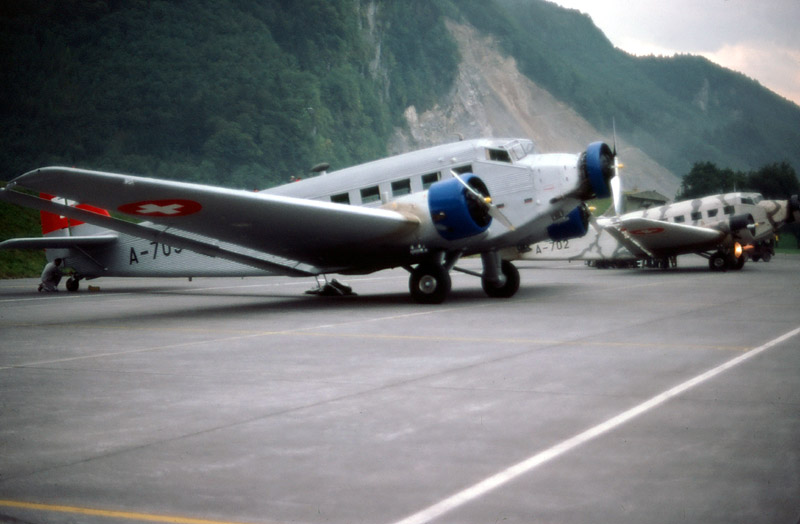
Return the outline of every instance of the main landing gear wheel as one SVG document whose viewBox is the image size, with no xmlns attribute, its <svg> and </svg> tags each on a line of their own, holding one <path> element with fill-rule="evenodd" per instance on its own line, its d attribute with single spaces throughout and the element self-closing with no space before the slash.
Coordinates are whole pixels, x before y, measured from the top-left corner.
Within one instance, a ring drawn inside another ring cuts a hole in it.
<svg viewBox="0 0 800 524">
<path fill-rule="evenodd" d="M 426 304 L 439 304 L 444 301 L 451 288 L 451 279 L 447 270 L 442 266 L 438 264 L 419 264 L 411 273 L 409 281 L 409 287 L 412 297 L 416 302 Z"/>
<path fill-rule="evenodd" d="M 75 292 L 78 291 L 79 287 L 79 279 L 73 277 L 69 277 L 65 284 L 66 289 L 71 292 Z"/>
<path fill-rule="evenodd" d="M 501 261 L 501 270 L 505 278 L 505 283 L 499 286 L 485 278 L 481 279 L 483 290 L 489 297 L 496 298 L 510 298 L 518 291 L 520 284 L 520 277 L 519 272 L 515 266 L 507 260 Z"/>
<path fill-rule="evenodd" d="M 726 271 L 728 267 L 727 257 L 722 253 L 717 252 L 712 255 L 709 259 L 709 268 L 714 271 Z"/>
</svg>

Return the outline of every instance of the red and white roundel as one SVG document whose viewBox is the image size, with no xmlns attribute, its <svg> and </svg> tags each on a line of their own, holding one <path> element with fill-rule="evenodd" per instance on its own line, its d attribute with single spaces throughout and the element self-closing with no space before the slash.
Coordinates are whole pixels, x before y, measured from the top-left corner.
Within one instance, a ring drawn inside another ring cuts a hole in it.
<svg viewBox="0 0 800 524">
<path fill-rule="evenodd" d="M 665 228 L 659 227 L 650 227 L 648 228 L 643 228 L 635 230 L 629 231 L 630 234 L 635 235 L 648 235 L 657 234 L 663 232 Z"/>
<path fill-rule="evenodd" d="M 120 212 L 128 214 L 149 217 L 177 217 L 189 215 L 200 211 L 203 207 L 197 202 L 184 199 L 165 199 L 163 200 L 142 201 L 127 204 L 117 207 Z"/>
</svg>

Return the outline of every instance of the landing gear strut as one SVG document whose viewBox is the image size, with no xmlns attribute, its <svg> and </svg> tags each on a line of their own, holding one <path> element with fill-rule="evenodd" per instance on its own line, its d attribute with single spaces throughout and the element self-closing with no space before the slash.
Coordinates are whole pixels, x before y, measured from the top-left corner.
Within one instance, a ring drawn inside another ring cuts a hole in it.
<svg viewBox="0 0 800 524">
<path fill-rule="evenodd" d="M 502 259 L 496 251 L 482 253 L 483 271 L 479 273 L 454 266 L 460 255 L 456 253 L 447 254 L 443 257 L 422 262 L 414 268 L 406 267 L 411 274 L 409 281 L 409 289 L 413 298 L 417 302 L 427 304 L 438 304 L 443 302 L 451 289 L 450 269 L 481 278 L 482 288 L 489 297 L 498 298 L 509 298 L 517 292 L 520 286 L 520 277 L 519 272 L 511 262 Z"/>
</svg>

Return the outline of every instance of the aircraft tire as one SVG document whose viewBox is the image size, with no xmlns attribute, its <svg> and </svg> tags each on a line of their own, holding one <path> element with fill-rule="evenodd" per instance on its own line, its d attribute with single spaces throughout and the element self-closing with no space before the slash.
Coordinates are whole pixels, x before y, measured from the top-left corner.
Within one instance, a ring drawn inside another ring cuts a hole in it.
<svg viewBox="0 0 800 524">
<path fill-rule="evenodd" d="M 518 269 L 509 261 L 503 260 L 501 264 L 501 270 L 506 279 L 505 283 L 501 286 L 497 286 L 487 280 L 482 278 L 482 286 L 484 291 L 489 297 L 496 298 L 510 298 L 517 292 L 520 286 L 520 277 Z"/>
<path fill-rule="evenodd" d="M 75 278 L 71 277 L 69 278 L 68 278 L 65 284 L 66 289 L 71 292 L 77 292 L 79 288 L 79 280 Z"/>
<path fill-rule="evenodd" d="M 413 299 L 418 303 L 427 304 L 439 304 L 443 302 L 451 289 L 451 279 L 447 270 L 439 264 L 428 264 L 424 263 L 418 265 L 412 272 L 409 281 L 409 289 Z"/>
<path fill-rule="evenodd" d="M 726 271 L 728 266 L 726 258 L 724 254 L 718 252 L 709 257 L 709 268 L 713 271 Z"/>
<path fill-rule="evenodd" d="M 745 263 L 745 256 L 741 256 L 737 259 L 733 260 L 730 261 L 730 269 L 736 270 L 740 270 L 744 267 Z"/>
</svg>

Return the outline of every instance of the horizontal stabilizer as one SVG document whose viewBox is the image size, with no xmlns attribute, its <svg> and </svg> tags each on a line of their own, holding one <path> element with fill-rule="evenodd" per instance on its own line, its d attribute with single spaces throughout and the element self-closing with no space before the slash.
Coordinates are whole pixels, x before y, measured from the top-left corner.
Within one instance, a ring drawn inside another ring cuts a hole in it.
<svg viewBox="0 0 800 524">
<path fill-rule="evenodd" d="M 0 249 L 64 249 L 78 247 L 96 246 L 108 244 L 115 242 L 118 238 L 116 235 L 97 235 L 93 236 L 50 237 L 22 238 L 18 238 L 10 239 L 0 243 Z"/>
</svg>

